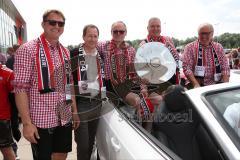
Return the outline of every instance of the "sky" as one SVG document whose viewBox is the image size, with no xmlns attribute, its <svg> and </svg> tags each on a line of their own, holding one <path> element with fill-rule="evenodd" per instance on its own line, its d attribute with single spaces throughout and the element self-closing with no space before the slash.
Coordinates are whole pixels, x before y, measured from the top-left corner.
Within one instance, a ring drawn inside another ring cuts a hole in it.
<svg viewBox="0 0 240 160">
<path fill-rule="evenodd" d="M 30 40 L 39 36 L 43 31 L 41 27 L 42 16 L 45 11 L 49 9 L 59 9 L 64 13 L 66 20 L 65 31 L 59 40 L 66 46 L 79 44 L 82 40 L 82 30 L 85 25 L 90 24 L 94 24 L 99 27 L 100 33 L 99 41 L 111 39 L 111 27 L 112 23 L 120 20 L 125 22 L 127 26 L 127 40 L 144 39 L 147 35 L 147 24 L 150 17 L 158 17 L 161 19 L 162 27 L 162 35 L 165 35 L 183 40 L 189 37 L 197 36 L 197 29 L 200 24 L 206 22 L 213 24 L 215 31 L 215 35 L 219 35 L 226 32 L 235 33 L 240 33 L 240 0 L 161 0 L 12 0 L 16 7 L 23 17 L 27 24 L 27 39 Z"/>
</svg>

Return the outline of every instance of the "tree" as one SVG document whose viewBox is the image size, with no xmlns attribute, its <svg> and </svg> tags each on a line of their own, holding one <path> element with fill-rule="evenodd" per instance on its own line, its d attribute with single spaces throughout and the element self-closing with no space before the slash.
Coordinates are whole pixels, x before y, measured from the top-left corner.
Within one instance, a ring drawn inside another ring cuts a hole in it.
<svg viewBox="0 0 240 160">
<path fill-rule="evenodd" d="M 225 33 L 217 37 L 215 37 L 215 41 L 217 41 L 222 44 L 224 48 L 236 48 L 240 47 L 240 34 L 232 33 Z"/>
<path fill-rule="evenodd" d="M 240 46 L 240 34 L 238 33 L 225 33 L 219 36 L 215 36 L 214 38 L 214 41 L 219 42 L 225 48 L 230 48 L 228 49 L 235 48 L 239 48 Z M 184 46 L 189 43 L 194 41 L 198 38 L 196 36 L 194 37 L 189 37 L 184 40 L 180 40 L 178 39 L 173 37 L 172 39 L 175 46 L 176 47 Z M 142 41 L 138 39 L 136 40 L 131 41 L 132 46 L 136 49 L 139 47 L 139 43 Z"/>
</svg>

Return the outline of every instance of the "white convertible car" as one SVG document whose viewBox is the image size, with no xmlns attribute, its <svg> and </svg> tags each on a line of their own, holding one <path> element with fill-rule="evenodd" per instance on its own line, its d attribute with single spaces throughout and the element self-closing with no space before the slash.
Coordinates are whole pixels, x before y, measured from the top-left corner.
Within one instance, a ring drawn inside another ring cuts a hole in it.
<svg viewBox="0 0 240 160">
<path fill-rule="evenodd" d="M 239 83 L 224 83 L 190 90 L 182 92 L 181 88 L 176 87 L 174 91 L 168 94 L 161 105 L 154 114 L 154 119 L 152 133 L 148 132 L 144 129 L 137 122 L 134 109 L 125 105 L 118 105 L 110 103 L 108 105 L 114 108 L 100 118 L 97 136 L 97 143 L 98 153 L 101 160 L 128 160 L 132 159 L 139 160 L 166 160 L 170 159 L 197 160 L 235 160 L 240 159 L 240 87 Z M 225 115 L 226 109 L 233 105 L 237 106 L 230 114 L 235 114 L 234 120 L 230 115 L 230 121 Z"/>
</svg>

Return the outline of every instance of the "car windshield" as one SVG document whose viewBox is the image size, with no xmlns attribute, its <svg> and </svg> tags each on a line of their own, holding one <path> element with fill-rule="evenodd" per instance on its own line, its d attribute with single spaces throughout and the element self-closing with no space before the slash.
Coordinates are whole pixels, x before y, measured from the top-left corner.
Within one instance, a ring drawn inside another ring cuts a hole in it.
<svg viewBox="0 0 240 160">
<path fill-rule="evenodd" d="M 206 96 L 207 100 L 211 105 L 213 107 L 217 110 L 227 123 L 225 123 L 229 126 L 225 127 L 227 126 L 223 127 L 226 128 L 229 132 L 227 133 L 231 133 L 233 129 L 234 131 L 238 136 L 239 140 L 240 138 L 240 89 L 235 89 L 237 90 L 230 90 L 216 93 Z"/>
</svg>

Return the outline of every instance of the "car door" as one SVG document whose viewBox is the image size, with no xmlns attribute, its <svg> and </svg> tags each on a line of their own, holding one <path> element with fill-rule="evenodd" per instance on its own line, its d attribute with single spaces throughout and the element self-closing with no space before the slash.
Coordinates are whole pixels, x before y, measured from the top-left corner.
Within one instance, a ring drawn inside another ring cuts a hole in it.
<svg viewBox="0 0 240 160">
<path fill-rule="evenodd" d="M 149 140 L 145 136 L 145 135 L 132 125 L 129 122 L 124 116 L 118 109 L 114 108 L 113 110 L 107 113 L 100 118 L 99 123 L 98 130 L 96 138 L 97 138 L 97 146 L 99 155 L 101 160 L 126 159 L 138 159 L 136 160 L 143 159 L 149 159 L 153 160 L 156 159 L 161 160 L 166 159 L 170 159 L 166 154 L 157 147 Z"/>
<path fill-rule="evenodd" d="M 240 140 L 239 136 L 235 132 L 228 123 L 224 116 L 226 109 L 234 104 L 239 103 L 240 101 L 239 96 L 240 98 L 240 88 L 239 84 L 229 83 L 224 83 L 226 84 L 221 84 L 209 86 L 188 91 L 187 94 L 196 108 L 200 114 L 204 122 L 209 133 L 212 137 L 212 140 L 215 141 L 218 152 L 222 157 L 222 159 L 226 158 L 227 159 L 239 159 L 240 155 Z"/>
</svg>

